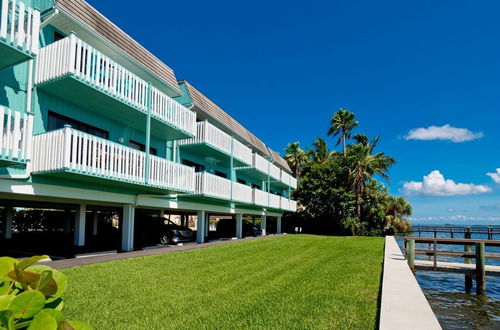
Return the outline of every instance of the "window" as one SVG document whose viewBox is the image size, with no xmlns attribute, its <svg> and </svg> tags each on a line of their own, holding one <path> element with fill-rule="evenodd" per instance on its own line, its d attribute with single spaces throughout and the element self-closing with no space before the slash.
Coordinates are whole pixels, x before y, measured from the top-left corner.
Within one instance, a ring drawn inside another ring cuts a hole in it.
<svg viewBox="0 0 500 330">
<path fill-rule="evenodd" d="M 51 111 L 48 111 L 48 119 L 47 130 L 51 131 L 59 129 L 64 128 L 65 125 L 69 125 L 73 128 L 80 131 L 99 137 L 106 139 L 110 138 L 109 137 L 109 132 L 95 127 L 79 121 L 59 114 Z"/>
<path fill-rule="evenodd" d="M 237 182 L 241 184 L 246 184 L 246 181 L 242 179 L 237 179 Z"/>
<path fill-rule="evenodd" d="M 261 190 L 261 186 L 257 185 L 252 183 L 252 188 L 255 188 Z"/>
<path fill-rule="evenodd" d="M 140 151 L 145 152 L 145 145 L 141 143 L 137 142 L 133 140 L 129 140 L 129 147 Z M 150 147 L 150 154 L 155 155 L 157 155 L 157 150 L 154 148 Z"/>
<path fill-rule="evenodd" d="M 57 31 L 54 31 L 54 42 L 58 41 L 65 38 L 65 36 Z"/>
<path fill-rule="evenodd" d="M 215 175 L 220 177 L 227 178 L 227 174 L 223 173 L 224 172 L 218 171 L 216 170 L 214 173 Z"/>
<path fill-rule="evenodd" d="M 195 168 L 195 172 L 202 172 L 206 169 L 205 168 L 204 166 L 194 162 L 188 161 L 190 160 L 183 159 L 182 164 L 188 166 L 193 167 Z"/>
</svg>

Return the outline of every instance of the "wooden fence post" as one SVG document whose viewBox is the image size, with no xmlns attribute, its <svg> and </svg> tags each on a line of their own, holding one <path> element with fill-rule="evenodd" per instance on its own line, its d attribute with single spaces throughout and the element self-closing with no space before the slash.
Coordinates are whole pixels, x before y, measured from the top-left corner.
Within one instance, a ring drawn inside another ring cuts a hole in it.
<svg viewBox="0 0 500 330">
<path fill-rule="evenodd" d="M 407 255 L 407 261 L 410 268 L 413 273 L 415 274 L 415 240 L 409 239 L 407 242 L 407 251 L 406 249 Z"/>
<path fill-rule="evenodd" d="M 470 293 L 472 289 L 473 281 L 473 275 L 469 274 L 465 274 L 464 278 L 465 280 L 465 291 L 466 293 Z M 469 245 L 465 244 L 464 247 L 464 252 L 472 252 L 472 245 Z M 470 228 L 467 228 L 465 234 L 465 238 L 469 238 L 470 240 Z M 464 263 L 466 264 L 470 264 L 472 263 L 471 258 L 464 258 Z"/>
<path fill-rule="evenodd" d="M 476 253 L 476 293 L 479 295 L 484 295 L 486 290 L 485 266 L 485 265 L 485 243 L 475 243 Z"/>
</svg>

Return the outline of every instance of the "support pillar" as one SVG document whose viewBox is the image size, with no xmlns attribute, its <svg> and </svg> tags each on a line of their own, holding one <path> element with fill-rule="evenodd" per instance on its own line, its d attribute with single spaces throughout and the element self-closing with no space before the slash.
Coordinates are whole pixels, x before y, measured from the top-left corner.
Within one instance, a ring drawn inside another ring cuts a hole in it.
<svg viewBox="0 0 500 330">
<path fill-rule="evenodd" d="M 92 231 L 93 236 L 97 236 L 98 232 L 98 213 L 99 212 L 95 211 L 93 213 L 93 228 L 92 226 L 93 233 Z"/>
<path fill-rule="evenodd" d="M 121 229 L 122 235 L 122 242 L 121 247 L 122 251 L 132 251 L 134 247 L 133 245 L 134 241 L 134 233 L 135 211 L 135 207 L 130 204 L 123 206 L 122 223 L 121 221 L 122 231 Z"/>
<path fill-rule="evenodd" d="M 205 241 L 205 234 L 206 216 L 206 212 L 204 211 L 198 211 L 197 214 L 197 243 L 204 243 Z"/>
<path fill-rule="evenodd" d="M 76 208 L 75 221 L 74 242 L 75 247 L 76 246 L 84 246 L 85 244 L 85 236 L 86 214 L 86 206 L 85 204 L 81 204 Z"/>
<path fill-rule="evenodd" d="M 267 217 L 264 215 L 263 214 L 260 218 L 260 224 L 262 232 L 263 237 L 264 236 L 266 235 L 267 223 Z"/>
<path fill-rule="evenodd" d="M 276 232 L 277 234 L 281 234 L 282 232 L 282 218 L 283 217 L 279 216 L 277 218 L 277 227 Z"/>
<path fill-rule="evenodd" d="M 11 239 L 12 237 L 12 227 L 14 212 L 14 210 L 12 206 L 5 206 L 4 212 L 3 237 L 3 238 L 7 239 Z"/>
<path fill-rule="evenodd" d="M 243 214 L 236 214 L 236 237 L 239 239 L 243 238 Z"/>
<path fill-rule="evenodd" d="M 204 234 L 207 241 L 208 241 L 209 232 L 210 222 L 210 216 L 208 215 L 206 215 L 205 220 L 206 218 L 205 222 L 206 220 L 205 226 L 205 230 Z"/>
</svg>

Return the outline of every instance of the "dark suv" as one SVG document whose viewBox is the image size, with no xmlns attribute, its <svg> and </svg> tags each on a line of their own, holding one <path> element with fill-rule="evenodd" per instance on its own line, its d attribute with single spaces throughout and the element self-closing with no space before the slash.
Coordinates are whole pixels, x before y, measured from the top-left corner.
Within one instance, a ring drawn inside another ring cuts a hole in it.
<svg viewBox="0 0 500 330">
<path fill-rule="evenodd" d="M 216 232 L 219 237 L 232 237 L 236 236 L 236 219 L 221 219 L 217 224 Z M 242 230 L 243 236 L 257 236 L 262 234 L 262 230 L 257 226 L 250 222 L 243 220 L 243 226 Z"/>
<path fill-rule="evenodd" d="M 175 244 L 183 242 L 188 242 L 192 241 L 192 230 L 187 227 L 180 226 L 169 220 L 163 218 L 150 216 L 141 216 L 136 218 L 136 247 L 142 247 L 159 244 Z"/>
</svg>

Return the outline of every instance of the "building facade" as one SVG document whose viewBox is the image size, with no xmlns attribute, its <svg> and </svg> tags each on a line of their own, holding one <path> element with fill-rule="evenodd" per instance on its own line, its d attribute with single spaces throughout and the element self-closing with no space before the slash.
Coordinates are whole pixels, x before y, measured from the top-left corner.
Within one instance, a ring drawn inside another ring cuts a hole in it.
<svg viewBox="0 0 500 330">
<path fill-rule="evenodd" d="M 231 215 L 236 223 L 235 237 L 242 237 L 242 220 L 246 217 L 258 218 L 265 235 L 269 218 L 276 220 L 275 232 L 281 232 L 282 213 L 295 211 L 297 203 L 289 198 L 297 183 L 284 159 L 266 145 L 187 81 L 178 81 L 170 68 L 84 1 L 78 0 L 1 0 L 0 30 L 0 207 L 2 211 L 2 234 L 4 239 L 11 239 L 13 216 L 16 209 L 42 208 L 64 210 L 71 222 L 67 227 L 74 237 L 74 246 L 85 246 L 90 235 L 97 235 L 99 214 L 113 209 L 119 219 L 119 249 L 126 251 L 133 250 L 140 214 L 147 213 L 197 215 L 197 240 L 200 244 L 206 240 L 210 217 Z"/>
</svg>

